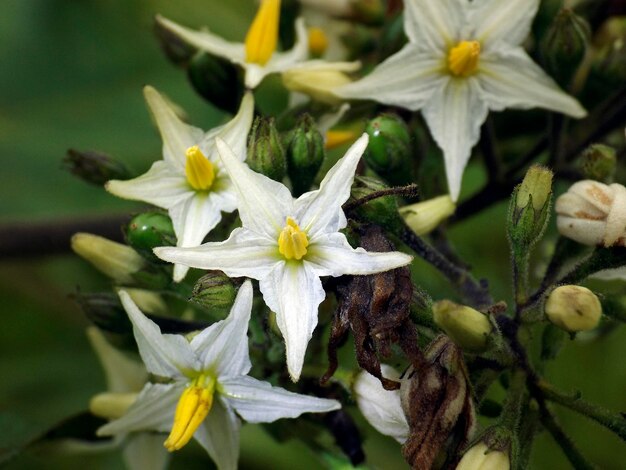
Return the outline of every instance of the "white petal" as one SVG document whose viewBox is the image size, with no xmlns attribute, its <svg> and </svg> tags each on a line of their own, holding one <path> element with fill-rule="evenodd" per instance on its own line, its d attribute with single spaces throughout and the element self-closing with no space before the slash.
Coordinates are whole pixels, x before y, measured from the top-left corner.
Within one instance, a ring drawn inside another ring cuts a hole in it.
<svg viewBox="0 0 626 470">
<path fill-rule="evenodd" d="M 605 219 L 600 221 L 562 216 L 557 216 L 557 227 L 560 234 L 576 241 L 582 244 L 591 246 L 598 245 L 602 245 L 605 237 L 606 223 Z"/>
<path fill-rule="evenodd" d="M 294 382 L 298 380 L 302 369 L 307 346 L 317 322 L 319 304 L 325 299 L 325 293 L 319 278 L 313 268 L 307 267 L 306 262 L 291 262 L 278 265 L 272 270 L 268 276 L 260 280 L 260 289 L 269 308 L 276 313 L 277 324 L 285 340 L 287 365 L 290 376 Z"/>
<path fill-rule="evenodd" d="M 589 277 L 595 279 L 606 281 L 612 281 L 616 280 L 621 281 L 626 281 L 626 267 L 619 267 L 621 268 L 608 269 L 600 271 Z"/>
<path fill-rule="evenodd" d="M 261 279 L 282 259 L 278 252 L 276 240 L 270 240 L 244 228 L 238 228 L 233 231 L 228 239 L 222 242 L 207 243 L 195 248 L 158 247 L 154 249 L 154 253 L 163 260 L 201 269 L 215 269 L 224 271 L 229 277 L 240 277 L 244 276 L 256 279 Z"/>
<path fill-rule="evenodd" d="M 213 137 L 219 137 L 224 140 L 236 156 L 243 162 L 246 158 L 247 144 L 248 138 L 248 134 L 250 130 L 254 113 L 254 98 L 251 92 L 246 92 L 243 98 L 238 112 L 231 121 L 219 128 L 217 133 Z M 217 155 L 211 160 L 221 161 Z"/>
<path fill-rule="evenodd" d="M 406 34 L 411 42 L 426 50 L 437 50 L 443 52 L 456 43 L 459 39 L 458 35 L 463 24 L 465 11 L 467 2 L 462 0 L 408 0 L 404 2 L 405 8 L 404 27 Z"/>
<path fill-rule="evenodd" d="M 120 393 L 137 392 L 141 390 L 148 378 L 146 369 L 138 360 L 134 360 L 129 357 L 118 349 L 111 346 L 99 329 L 95 327 L 88 327 L 87 332 L 88 338 L 99 359 L 105 372 L 107 384 L 107 391 L 115 393 Z"/>
<path fill-rule="evenodd" d="M 166 437 L 161 434 L 143 432 L 132 434 L 127 438 L 123 453 L 124 463 L 129 470 L 165 470 L 168 466 L 171 454 L 164 448 L 163 443 Z"/>
<path fill-rule="evenodd" d="M 341 404 L 335 400 L 324 399 L 293 393 L 278 387 L 274 387 L 269 383 L 246 376 L 226 377 L 220 381 L 223 391 L 223 395 L 234 409 L 245 421 L 253 423 L 272 422 L 281 418 L 295 418 L 306 412 L 324 413 L 341 408 Z"/>
<path fill-rule="evenodd" d="M 189 29 L 179 25 L 157 14 L 156 21 L 189 44 L 212 54 L 242 65 L 245 61 L 245 47 L 243 43 L 236 43 L 228 41 L 219 36 L 212 33 L 207 30 L 200 32 Z"/>
<path fill-rule="evenodd" d="M 480 41 L 487 50 L 503 41 L 514 46 L 520 44 L 529 34 L 532 22 L 537 12 L 540 0 L 480 0 L 470 2 L 468 10 L 468 20 L 473 30 L 472 37 Z"/>
<path fill-rule="evenodd" d="M 160 133 L 163 141 L 163 156 L 165 160 L 176 167 L 184 169 L 186 158 L 186 150 L 200 142 L 205 133 L 200 129 L 185 123 L 179 118 L 171 107 L 155 89 L 147 85 L 144 89 L 144 96 L 156 121 Z"/>
<path fill-rule="evenodd" d="M 213 370 L 218 376 L 247 374 L 251 367 L 248 350 L 248 342 L 247 331 L 252 307 L 253 293 L 251 281 L 246 281 L 240 288 L 229 315 L 226 319 L 213 324 L 194 337 L 191 343 L 191 347 L 202 362 L 202 370 Z"/>
<path fill-rule="evenodd" d="M 333 127 L 340 122 L 343 117 L 350 108 L 350 105 L 347 103 L 343 103 L 336 111 L 324 114 L 318 119 L 317 125 L 318 129 L 323 136 L 326 136 L 326 133 Z"/>
<path fill-rule="evenodd" d="M 422 52 L 418 46 L 409 43 L 400 51 L 387 59 L 379 65 L 368 75 L 361 79 L 341 87 L 335 91 L 335 95 L 348 99 L 366 99 L 402 107 L 411 110 L 419 110 L 442 84 L 444 77 L 442 73 L 443 57 L 436 56 L 429 52 Z"/>
<path fill-rule="evenodd" d="M 164 161 L 156 161 L 146 173 L 136 178 L 128 180 L 111 180 L 106 183 L 105 187 L 107 191 L 119 197 L 126 199 L 143 201 L 165 209 L 172 207 L 192 196 L 194 192 L 187 182 L 184 174 L 170 164 Z"/>
<path fill-rule="evenodd" d="M 346 274 L 365 275 L 382 272 L 410 264 L 413 258 L 401 252 L 388 252 L 382 253 L 368 252 L 361 248 L 352 249 L 343 233 L 333 233 L 318 238 L 309 247 L 306 258 L 306 262 L 311 264 L 319 276 L 338 276 Z"/>
<path fill-rule="evenodd" d="M 231 180 L 238 191 L 239 197 L 239 214 L 244 227 L 261 234 L 265 234 L 268 238 L 277 240 L 279 234 L 285 225 L 287 217 L 292 215 L 293 199 L 288 189 L 282 184 L 253 171 L 238 159 L 224 141 L 217 137 L 216 142 L 218 151 Z"/>
<path fill-rule="evenodd" d="M 198 363 L 189 344 L 183 336 L 179 335 L 162 334 L 159 327 L 141 312 L 130 297 L 125 291 L 120 290 L 119 295 L 123 305 L 133 325 L 134 334 L 140 354 L 148 371 L 158 376 L 172 378 L 183 377 L 181 371 L 197 369 Z"/>
<path fill-rule="evenodd" d="M 221 219 L 221 214 L 220 207 L 217 207 L 210 193 L 196 192 L 193 196 L 184 202 L 173 207 L 169 211 L 177 238 L 177 246 L 182 247 L 195 247 L 201 244 L 206 235 L 218 224 Z M 185 265 L 177 264 L 174 267 L 174 281 L 179 282 L 184 278 L 189 268 Z"/>
<path fill-rule="evenodd" d="M 184 382 L 174 384 L 147 384 L 124 416 L 105 425 L 98 429 L 97 434 L 103 436 L 139 431 L 149 431 L 170 432 L 173 422 L 176 405 L 184 388 Z"/>
<path fill-rule="evenodd" d="M 341 207 L 350 195 L 350 189 L 353 181 L 356 168 L 360 159 L 368 144 L 368 134 L 363 134 L 350 148 L 345 155 L 328 171 L 320 185 L 320 189 L 303 194 L 295 203 L 297 222 L 306 233 L 310 241 L 321 233 L 334 232 L 346 226 L 346 219 Z"/>
<path fill-rule="evenodd" d="M 453 201 L 457 200 L 460 191 L 463 173 L 471 154 L 471 150 L 480 137 L 480 128 L 488 113 L 488 108 L 481 98 L 479 87 L 474 79 L 450 79 L 445 87 L 440 88 L 426 105 L 423 110 L 423 114 L 434 139 L 443 151 L 450 195 Z"/>
<path fill-rule="evenodd" d="M 477 76 L 482 88 L 484 98 L 488 102 L 491 109 L 499 110 L 509 107 L 513 107 L 525 109 L 536 107 L 547 109 L 579 118 L 586 116 L 586 112 L 576 99 L 563 92 L 555 82 L 520 48 L 502 49 L 481 57 L 480 72 Z"/>
<path fill-rule="evenodd" d="M 402 409 L 399 390 L 390 391 L 383 389 L 379 379 L 364 371 L 358 375 L 354 385 L 354 391 L 359 409 L 370 424 L 382 434 L 392 437 L 402 444 L 406 441 L 409 434 L 409 426 Z M 381 371 L 383 376 L 390 379 L 398 379 L 399 375 L 392 367 L 382 364 Z"/>
<path fill-rule="evenodd" d="M 194 435 L 195 438 L 200 444 L 209 454 L 217 466 L 218 470 L 236 470 L 239 453 L 239 436 L 241 424 L 234 412 L 221 399 L 216 397 L 213 403 L 213 406 L 203 424 L 198 429 Z"/>
</svg>

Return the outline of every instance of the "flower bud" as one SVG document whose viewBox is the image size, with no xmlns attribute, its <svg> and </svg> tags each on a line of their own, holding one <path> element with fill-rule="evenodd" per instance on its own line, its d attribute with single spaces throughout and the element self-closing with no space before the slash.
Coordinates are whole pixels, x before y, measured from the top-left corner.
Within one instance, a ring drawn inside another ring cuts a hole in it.
<svg viewBox="0 0 626 470">
<path fill-rule="evenodd" d="M 488 320 L 487 316 L 470 307 L 464 305 L 460 305 L 447 300 L 443 300 L 433 304 L 432 308 L 434 321 L 455 343 L 465 350 L 475 352 L 480 352 L 485 350 L 487 346 L 487 339 L 492 330 L 492 326 Z"/>
<path fill-rule="evenodd" d="M 276 181 L 282 181 L 286 173 L 286 157 L 280 140 L 280 136 L 275 126 L 274 119 L 272 118 L 257 117 L 252 127 L 248 143 L 248 153 L 246 162 L 251 169 L 268 177 Z"/>
<path fill-rule="evenodd" d="M 122 393 L 117 393 L 107 392 L 105 393 L 100 393 L 91 398 L 89 405 L 89 410 L 93 415 L 110 420 L 121 418 L 136 400 L 138 395 L 136 392 Z"/>
<path fill-rule="evenodd" d="M 354 0 L 352 3 L 352 7 L 355 19 L 358 21 L 368 25 L 379 25 L 383 23 L 385 16 L 385 6 L 382 0 Z"/>
<path fill-rule="evenodd" d="M 287 150 L 287 172 L 292 183 L 294 196 L 297 197 L 309 189 L 325 158 L 324 143 L 324 138 L 318 130 L 314 119 L 308 114 L 304 114 L 299 120 L 295 128 L 288 137 Z"/>
<path fill-rule="evenodd" d="M 586 21 L 568 8 L 562 8 L 556 16 L 541 46 L 543 59 L 547 70 L 562 86 L 568 86 L 585 56 L 590 36 L 590 28 Z"/>
<path fill-rule="evenodd" d="M 133 275 L 142 269 L 146 264 L 145 260 L 135 250 L 128 246 L 107 239 L 99 236 L 87 233 L 76 233 L 71 240 L 71 246 L 74 252 L 89 262 L 97 269 L 115 281 L 122 284 L 132 283 L 134 279 Z"/>
<path fill-rule="evenodd" d="M 409 129 L 405 122 L 399 116 L 390 114 L 383 114 L 367 123 L 365 130 L 369 137 L 369 145 L 364 154 L 364 158 L 368 165 L 379 175 L 394 185 L 408 184 L 412 179 L 410 164 L 412 153 L 412 147 Z"/>
<path fill-rule="evenodd" d="M 482 442 L 480 442 L 469 449 L 464 455 L 456 467 L 456 470 L 508 470 L 510 467 L 510 460 L 508 454 L 504 452 L 496 450 L 490 450 L 486 444 Z"/>
<path fill-rule="evenodd" d="M 593 144 L 583 152 L 581 162 L 581 169 L 585 176 L 590 179 L 602 182 L 608 182 L 612 181 L 615 173 L 617 161 L 616 160 L 616 151 L 611 147 L 601 144 Z"/>
<path fill-rule="evenodd" d="M 327 104 L 334 105 L 343 101 L 337 96 L 332 92 L 336 89 L 351 82 L 351 80 L 347 73 L 357 71 L 360 67 L 360 62 L 350 62 L 330 63 L 323 61 L 310 61 L 301 65 L 295 66 L 282 73 L 282 78 L 284 86 L 291 91 L 303 93 L 309 96 L 314 100 Z"/>
<path fill-rule="evenodd" d="M 593 59 L 591 62 L 591 71 L 590 78 L 593 78 L 595 83 L 594 90 L 599 97 L 605 96 L 608 87 L 618 86 L 624 83 L 626 79 L 626 16 L 613 16 L 605 21 L 597 33 L 594 38 L 594 50 Z"/>
<path fill-rule="evenodd" d="M 436 228 L 437 226 L 454 213 L 456 206 L 448 194 L 431 199 L 403 207 L 399 210 L 400 214 L 404 219 L 407 225 L 418 235 L 426 235 Z"/>
<path fill-rule="evenodd" d="M 204 53 L 200 52 L 194 56 L 191 60 L 187 71 L 189 80 L 196 91 L 204 98 L 212 104 L 219 108 L 234 114 L 237 112 L 243 95 L 243 84 L 236 66 L 227 60 Z"/>
<path fill-rule="evenodd" d="M 539 165 L 533 165 L 528 170 L 522 183 L 515 188 L 510 201 L 508 219 L 508 233 L 515 251 L 526 252 L 541 236 L 547 224 L 552 192 L 552 172 L 548 169 Z"/>
<path fill-rule="evenodd" d="M 125 228 L 126 239 L 129 245 L 144 255 L 152 257 L 153 255 L 152 249 L 159 246 L 171 246 L 176 244 L 176 237 L 170 217 L 159 211 L 151 211 L 135 215 Z"/>
<path fill-rule="evenodd" d="M 196 282 L 192 292 L 191 300 L 207 308 L 217 310 L 223 310 L 228 311 L 233 304 L 236 294 L 235 286 L 230 278 L 220 271 L 209 271 Z"/>
<path fill-rule="evenodd" d="M 352 10 L 352 0 L 300 0 L 300 3 L 304 6 L 310 7 L 328 15 L 335 16 L 347 16 L 351 14 Z"/>
<path fill-rule="evenodd" d="M 399 226 L 398 205 L 396 196 L 390 196 L 376 198 L 360 206 L 356 211 L 359 217 L 367 221 L 379 224 L 384 227 L 393 228 Z M 357 200 L 389 188 L 381 181 L 372 177 L 357 176 L 351 189 L 351 194 L 352 200 Z"/>
<path fill-rule="evenodd" d="M 130 179 L 132 176 L 126 166 L 106 154 L 93 151 L 81 151 L 69 149 L 66 156 L 63 161 L 66 168 L 73 174 L 88 183 L 96 185 L 104 185 L 109 179 Z"/>
<path fill-rule="evenodd" d="M 602 312 L 602 308 L 598 297 L 588 289 L 584 287 L 573 285 L 559 286 L 551 292 L 546 301 L 545 308 L 546 315 L 551 322 L 557 326 L 571 333 L 590 330 L 594 328 L 598 325 Z"/>
<path fill-rule="evenodd" d="M 595 245 L 607 247 L 618 246 L 626 246 L 626 188 L 619 184 L 606 185 L 592 180 L 583 180 L 572 185 L 567 192 L 559 197 L 556 202 L 557 226 L 560 233 L 564 236 L 586 245 Z"/>
</svg>

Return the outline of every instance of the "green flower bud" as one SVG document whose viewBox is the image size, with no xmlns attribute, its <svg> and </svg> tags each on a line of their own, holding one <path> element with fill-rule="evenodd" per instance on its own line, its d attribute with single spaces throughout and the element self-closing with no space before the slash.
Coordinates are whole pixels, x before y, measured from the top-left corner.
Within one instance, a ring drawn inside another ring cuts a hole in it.
<svg viewBox="0 0 626 470">
<path fill-rule="evenodd" d="M 192 58 L 187 71 L 189 80 L 196 91 L 204 98 L 212 104 L 223 110 L 236 114 L 243 96 L 243 86 L 237 67 L 227 60 L 204 53 L 198 53 Z"/>
<path fill-rule="evenodd" d="M 563 86 L 568 86 L 585 56 L 590 36 L 590 28 L 586 21 L 568 8 L 564 8 L 559 11 L 543 41 L 541 47 L 544 62 L 547 69 L 556 80 Z"/>
<path fill-rule="evenodd" d="M 282 181 L 286 173 L 286 157 L 273 118 L 269 118 L 257 117 L 254 122 L 251 131 L 248 144 L 248 153 L 246 162 L 251 169 L 268 177 L 276 181 Z"/>
<path fill-rule="evenodd" d="M 133 275 L 145 267 L 146 261 L 132 248 L 126 245 L 115 242 L 99 236 L 87 233 L 76 233 L 71 240 L 71 246 L 74 252 L 89 262 L 97 269 L 115 281 L 122 284 L 133 283 L 134 279 Z"/>
<path fill-rule="evenodd" d="M 101 186 L 111 179 L 120 179 L 124 180 L 132 177 L 131 173 L 122 163 L 103 153 L 92 151 L 81 151 L 69 149 L 66 156 L 63 161 L 66 168 L 72 173 L 88 183 Z"/>
<path fill-rule="evenodd" d="M 552 192 L 551 188 L 553 175 L 550 170 L 539 165 L 533 165 L 527 172 L 523 182 L 514 189 L 509 206 L 508 225 L 508 232 L 514 248 L 525 253 L 541 236 L 547 224 Z"/>
<path fill-rule="evenodd" d="M 418 235 L 426 235 L 436 228 L 443 221 L 454 213 L 456 206 L 448 194 L 428 200 L 402 207 L 399 211 L 408 226 Z"/>
<path fill-rule="evenodd" d="M 601 144 L 593 144 L 583 152 L 581 162 L 581 169 L 586 178 L 607 183 L 611 182 L 615 174 L 617 161 L 616 158 L 616 151 L 611 147 Z"/>
<path fill-rule="evenodd" d="M 465 350 L 475 352 L 479 352 L 484 351 L 487 347 L 487 339 L 492 330 L 492 326 L 487 317 L 487 316 L 470 307 L 464 305 L 460 305 L 447 300 L 442 300 L 433 304 L 432 308 L 434 321 L 456 344 Z"/>
<path fill-rule="evenodd" d="M 602 313 L 602 306 L 597 296 L 591 291 L 585 287 L 573 285 L 567 285 L 558 287 L 552 291 L 548 297 L 544 308 L 546 315 L 551 322 L 557 326 L 571 333 L 590 330 L 595 328 L 598 324 Z"/>
<path fill-rule="evenodd" d="M 324 143 L 324 138 L 318 130 L 314 119 L 308 114 L 304 114 L 299 119 L 294 130 L 290 134 L 287 139 L 287 171 L 292 184 L 294 197 L 296 197 L 307 191 L 310 187 L 325 158 Z"/>
<path fill-rule="evenodd" d="M 192 292 L 191 300 L 211 310 L 228 311 L 231 307 L 234 301 L 236 294 L 235 286 L 232 280 L 221 271 L 209 271 L 196 282 Z"/>
<path fill-rule="evenodd" d="M 171 219 L 164 213 L 157 211 L 151 211 L 139 214 L 132 218 L 125 229 L 125 233 L 127 241 L 133 248 L 145 255 L 153 256 L 152 249 L 159 246 L 170 246 L 176 244 L 176 238 Z"/>
<path fill-rule="evenodd" d="M 384 196 L 372 200 L 362 205 L 356 210 L 357 214 L 361 219 L 378 224 L 391 229 L 399 227 L 400 221 L 398 215 L 398 204 L 396 196 Z M 376 178 L 357 176 L 351 189 L 351 197 L 353 201 L 366 197 L 376 192 L 384 190 L 389 188 L 384 183 Z"/>
<path fill-rule="evenodd" d="M 408 184 L 412 179 L 410 164 L 412 148 L 409 128 L 399 116 L 388 114 L 383 114 L 369 121 L 366 126 L 365 131 L 369 136 L 369 144 L 364 154 L 364 158 L 368 165 L 379 175 L 393 185 L 401 185 Z"/>
<path fill-rule="evenodd" d="M 159 22 L 155 20 L 154 27 L 154 33 L 163 52 L 170 61 L 177 66 L 186 67 L 188 66 L 189 62 L 196 53 L 197 49 L 187 43 Z"/>
<path fill-rule="evenodd" d="M 616 16 L 606 20 L 597 33 L 594 38 L 594 51 L 589 79 L 586 85 L 594 90 L 594 97 L 601 100 L 606 94 L 606 90 L 612 87 L 621 86 L 626 80 L 626 16 Z"/>
<path fill-rule="evenodd" d="M 456 470 L 478 470 L 489 469 L 506 470 L 510 469 L 510 459 L 508 453 L 497 450 L 490 450 L 488 446 L 483 442 L 480 442 L 469 449 L 463 456 L 456 468 Z"/>
</svg>

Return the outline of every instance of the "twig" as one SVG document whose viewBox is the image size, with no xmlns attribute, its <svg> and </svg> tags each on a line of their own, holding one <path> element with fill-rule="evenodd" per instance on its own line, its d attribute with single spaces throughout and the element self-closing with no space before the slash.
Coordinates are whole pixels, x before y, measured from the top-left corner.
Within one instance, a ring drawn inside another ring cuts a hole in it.
<svg viewBox="0 0 626 470">
<path fill-rule="evenodd" d="M 349 212 L 375 199 L 387 196 L 392 196 L 415 197 L 418 193 L 418 187 L 415 183 L 400 187 L 394 187 L 374 192 L 368 195 L 353 201 L 347 203 L 343 205 L 344 212 Z"/>
</svg>

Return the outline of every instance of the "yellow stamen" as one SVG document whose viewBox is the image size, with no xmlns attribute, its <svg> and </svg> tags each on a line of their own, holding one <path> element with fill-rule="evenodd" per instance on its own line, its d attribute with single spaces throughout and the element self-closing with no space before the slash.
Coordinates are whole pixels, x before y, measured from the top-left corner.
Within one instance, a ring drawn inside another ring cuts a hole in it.
<svg viewBox="0 0 626 470">
<path fill-rule="evenodd" d="M 187 159 L 186 160 L 185 171 L 188 183 L 196 190 L 209 190 L 213 184 L 215 176 L 214 166 L 201 151 L 198 146 L 194 146 L 187 149 L 186 154 Z"/>
<path fill-rule="evenodd" d="M 280 0 L 262 0 L 258 11 L 246 36 L 245 42 L 246 56 L 246 62 L 264 65 L 267 63 L 276 49 L 278 40 L 278 33 L 280 14 Z"/>
<path fill-rule="evenodd" d="M 479 57 L 481 48 L 479 41 L 462 41 L 449 51 L 448 58 L 448 68 L 451 74 L 457 76 L 466 77 L 474 73 L 478 65 Z"/>
<path fill-rule="evenodd" d="M 285 226 L 279 235 L 278 242 L 279 252 L 288 260 L 294 259 L 299 260 L 303 258 L 306 254 L 309 243 L 306 233 L 302 231 L 294 219 L 287 217 Z"/>
<path fill-rule="evenodd" d="M 180 449 L 189 442 L 198 428 L 202 423 L 208 414 L 212 406 L 215 387 L 215 379 L 209 376 L 202 374 L 187 387 L 181 395 L 176 410 L 172 429 L 164 445 L 170 452 Z"/>
<path fill-rule="evenodd" d="M 325 148 L 330 150 L 345 144 L 355 141 L 358 136 L 356 132 L 349 130 L 330 130 L 326 132 Z"/>
<path fill-rule="evenodd" d="M 319 28 L 315 27 L 308 28 L 308 43 L 309 51 L 313 57 L 321 57 L 324 53 L 328 47 L 329 42 L 327 37 L 323 30 Z"/>
</svg>

